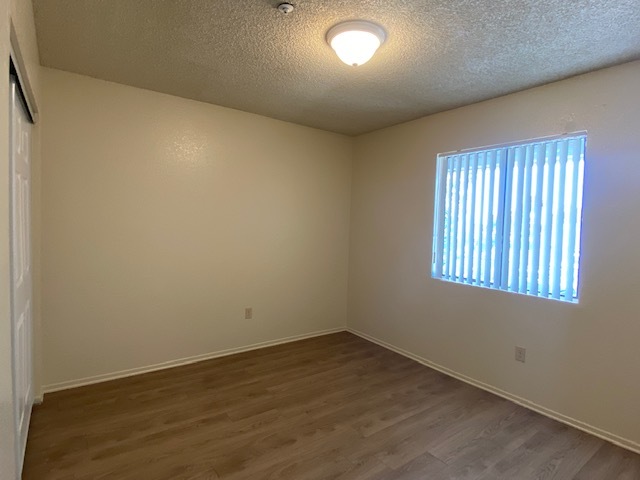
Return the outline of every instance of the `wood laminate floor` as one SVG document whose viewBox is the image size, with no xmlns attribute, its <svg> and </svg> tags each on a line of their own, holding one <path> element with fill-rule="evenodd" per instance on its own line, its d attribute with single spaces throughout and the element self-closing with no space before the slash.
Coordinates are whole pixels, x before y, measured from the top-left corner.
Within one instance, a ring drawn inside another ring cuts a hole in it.
<svg viewBox="0 0 640 480">
<path fill-rule="evenodd" d="M 276 479 L 316 480 L 325 479 L 378 480 L 510 479 L 640 480 L 640 456 L 632 453 L 451 378 L 348 333 L 339 333 L 157 372 L 46 395 L 44 404 L 34 409 L 24 474 L 26 480 L 133 479 L 139 480 L 186 479 L 201 480 Z"/>
</svg>

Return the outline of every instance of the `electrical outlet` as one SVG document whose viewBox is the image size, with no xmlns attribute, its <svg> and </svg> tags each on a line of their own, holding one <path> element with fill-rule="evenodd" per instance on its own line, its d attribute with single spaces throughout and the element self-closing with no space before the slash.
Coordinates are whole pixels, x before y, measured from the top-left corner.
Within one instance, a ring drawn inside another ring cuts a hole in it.
<svg viewBox="0 0 640 480">
<path fill-rule="evenodd" d="M 526 355 L 526 349 L 523 347 L 516 346 L 515 349 L 515 360 L 519 362 L 525 363 Z"/>
<path fill-rule="evenodd" d="M 245 319 L 252 319 L 253 316 L 252 307 L 246 307 L 245 310 Z"/>
</svg>

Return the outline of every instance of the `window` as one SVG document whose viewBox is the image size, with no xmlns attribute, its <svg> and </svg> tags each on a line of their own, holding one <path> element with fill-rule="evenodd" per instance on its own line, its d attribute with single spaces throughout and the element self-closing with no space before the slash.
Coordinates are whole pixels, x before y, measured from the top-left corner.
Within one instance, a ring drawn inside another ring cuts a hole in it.
<svg viewBox="0 0 640 480">
<path fill-rule="evenodd" d="M 515 144 L 438 155 L 434 227 L 432 276 L 438 279 L 572 302 L 578 302 L 579 261 L 586 134 L 573 134 L 556 138 L 549 138 Z"/>
</svg>

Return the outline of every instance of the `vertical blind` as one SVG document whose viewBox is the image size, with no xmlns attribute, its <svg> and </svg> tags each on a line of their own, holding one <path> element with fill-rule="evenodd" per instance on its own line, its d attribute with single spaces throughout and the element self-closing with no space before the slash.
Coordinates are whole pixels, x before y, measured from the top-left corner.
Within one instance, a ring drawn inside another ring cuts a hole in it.
<svg viewBox="0 0 640 480">
<path fill-rule="evenodd" d="M 505 146 L 438 155 L 435 206 L 432 274 L 435 278 L 473 285 L 561 300 L 577 302 L 578 291 L 581 223 L 586 134 L 575 134 L 552 139 L 543 139 Z"/>
</svg>

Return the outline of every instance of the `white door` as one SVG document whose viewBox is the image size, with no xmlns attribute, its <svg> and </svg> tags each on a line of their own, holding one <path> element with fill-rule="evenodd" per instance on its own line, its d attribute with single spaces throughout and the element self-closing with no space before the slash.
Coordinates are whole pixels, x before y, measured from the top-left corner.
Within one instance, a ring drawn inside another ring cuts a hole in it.
<svg viewBox="0 0 640 480">
<path fill-rule="evenodd" d="M 15 414 L 18 439 L 18 466 L 22 468 L 33 399 L 32 378 L 32 300 L 30 210 L 30 186 L 31 124 L 21 99 L 15 80 L 12 76 L 10 96 L 10 137 L 11 171 L 11 236 L 11 284 L 13 347 L 13 375 L 16 410 Z"/>
</svg>

